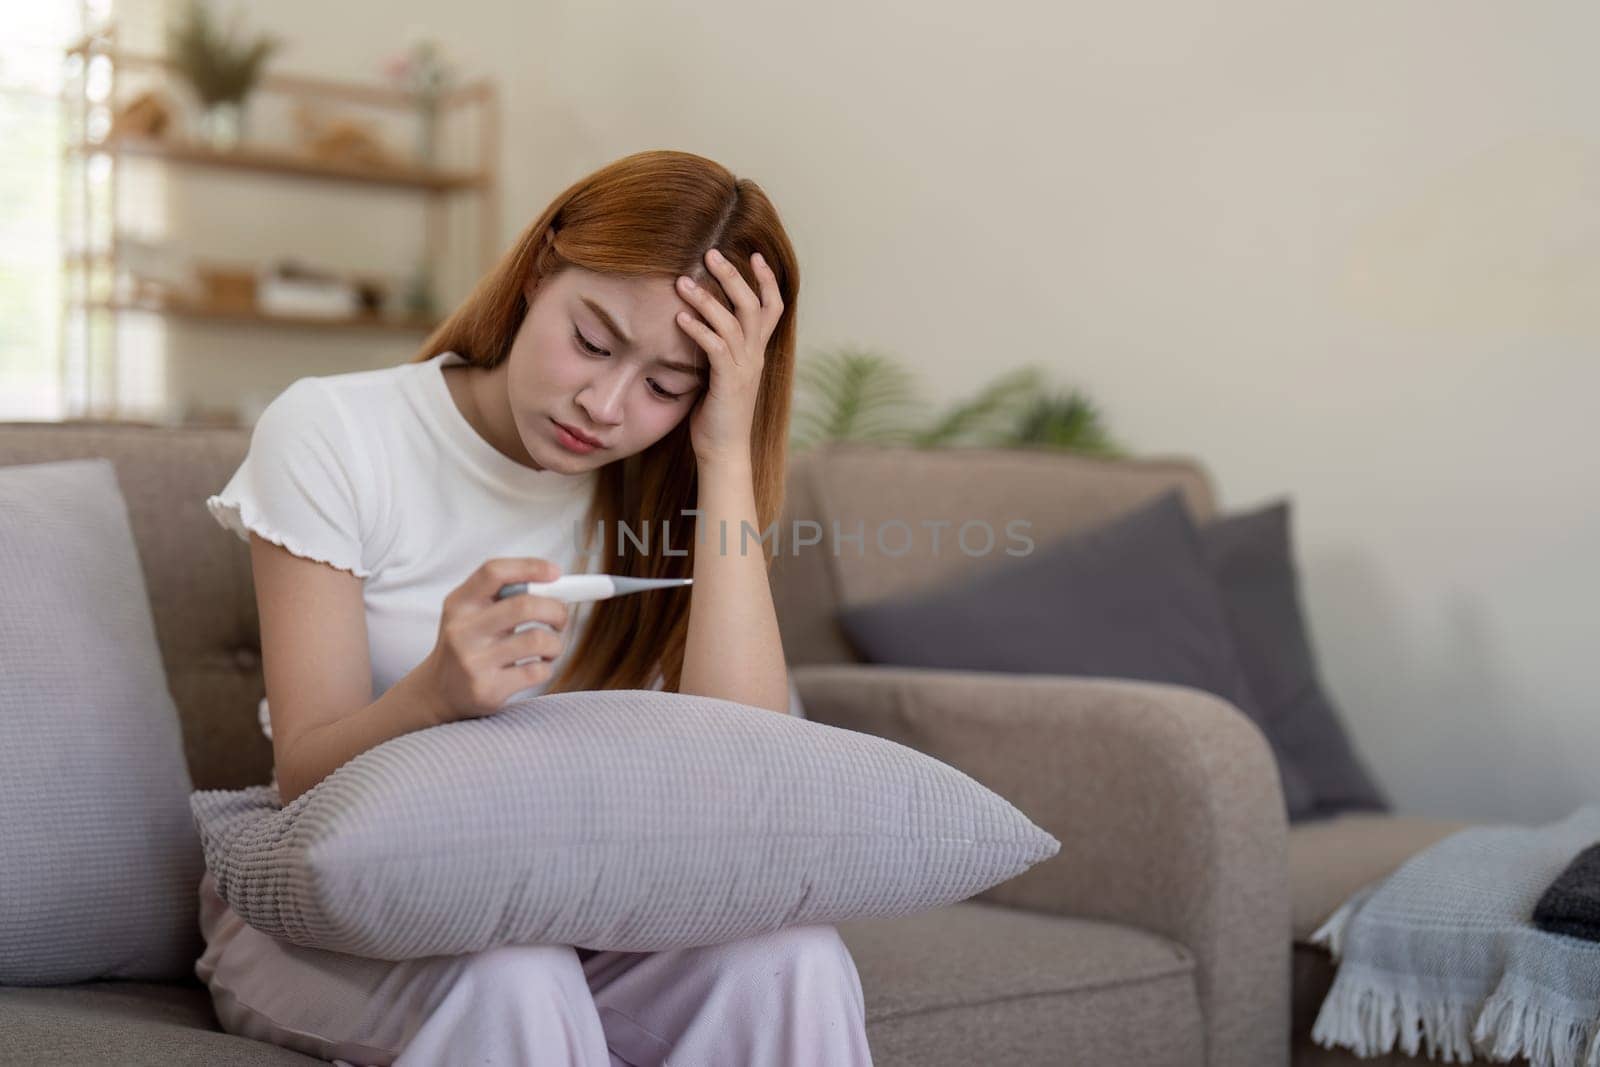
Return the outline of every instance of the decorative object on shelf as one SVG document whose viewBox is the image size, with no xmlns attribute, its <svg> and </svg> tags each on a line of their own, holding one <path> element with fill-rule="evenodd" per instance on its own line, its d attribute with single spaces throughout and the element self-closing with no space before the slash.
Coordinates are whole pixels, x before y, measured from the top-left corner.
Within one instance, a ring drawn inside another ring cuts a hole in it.
<svg viewBox="0 0 1600 1067">
<path fill-rule="evenodd" d="M 191 402 L 184 406 L 179 416 L 178 424 L 190 428 L 237 428 L 245 425 L 239 412 L 234 409 Z"/>
<path fill-rule="evenodd" d="M 241 36 L 237 11 L 232 25 L 225 34 L 219 30 L 202 2 L 191 0 L 186 12 L 169 30 L 168 44 L 175 67 L 195 93 L 203 108 L 201 123 L 203 140 L 218 150 L 232 149 L 245 138 L 245 102 L 260 77 L 265 60 L 282 45 L 278 39 L 264 34 L 246 42 Z"/>
<path fill-rule="evenodd" d="M 128 137 L 161 138 L 172 125 L 173 109 L 165 94 L 159 90 L 152 89 L 140 93 L 127 104 L 117 110 L 113 118 L 109 136 L 113 138 Z"/>
<path fill-rule="evenodd" d="M 150 304 L 170 299 L 198 299 L 199 291 L 196 274 L 187 256 L 167 242 L 147 240 L 127 234 L 119 234 L 117 241 L 117 267 L 113 287 L 116 294 L 129 302 Z"/>
<path fill-rule="evenodd" d="M 413 30 L 405 49 L 389 58 L 384 65 L 384 71 L 389 78 L 402 86 L 414 99 L 418 120 L 417 161 L 424 166 L 435 166 L 438 161 L 438 116 L 440 99 L 455 79 L 454 71 L 436 40 Z"/>
<path fill-rule="evenodd" d="M 421 318 L 436 318 L 437 311 L 432 282 L 432 272 L 427 262 L 421 262 L 408 278 L 403 295 L 403 307 L 406 314 Z"/>
<path fill-rule="evenodd" d="M 351 278 L 356 292 L 359 313 L 370 317 L 380 315 L 389 297 L 389 285 L 381 279 L 369 276 Z"/>
<path fill-rule="evenodd" d="M 257 308 L 257 278 L 253 270 L 236 266 L 211 263 L 198 263 L 195 268 L 200 281 L 201 294 L 200 298 L 204 305 L 219 311 L 250 312 Z"/>
<path fill-rule="evenodd" d="M 370 124 L 341 117 L 323 117 L 316 109 L 302 104 L 295 109 L 295 121 L 298 128 L 301 151 L 308 157 L 319 162 L 374 169 L 396 168 L 397 161 Z"/>
<path fill-rule="evenodd" d="M 283 260 L 268 267 L 259 275 L 257 287 L 257 303 L 262 311 L 274 314 L 313 317 L 348 318 L 356 316 L 360 310 L 360 299 L 356 287 L 349 279 L 332 272 L 315 269 L 295 260 Z"/>
<path fill-rule="evenodd" d="M 1084 393 L 1076 389 L 1048 396 L 1043 374 L 1030 365 L 1001 375 L 971 398 L 956 404 L 928 422 L 921 418 L 926 405 L 918 398 L 913 378 L 903 367 L 880 353 L 848 347 L 828 351 L 799 362 L 796 372 L 797 395 L 790 445 L 796 452 L 825 441 L 846 440 L 933 447 L 972 445 L 995 447 L 1049 447 L 1102 456 L 1124 455 L 1112 441 L 1097 410 Z"/>
</svg>

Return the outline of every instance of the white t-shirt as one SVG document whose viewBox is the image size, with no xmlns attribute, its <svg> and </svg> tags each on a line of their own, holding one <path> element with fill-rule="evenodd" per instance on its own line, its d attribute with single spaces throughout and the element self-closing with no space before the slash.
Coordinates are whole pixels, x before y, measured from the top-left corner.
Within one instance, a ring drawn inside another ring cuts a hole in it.
<svg viewBox="0 0 1600 1067">
<path fill-rule="evenodd" d="M 444 597 L 489 558 L 538 557 L 555 561 L 564 573 L 588 573 L 592 568 L 579 552 L 581 528 L 599 473 L 575 475 L 531 469 L 496 450 L 466 419 L 449 392 L 441 367 L 466 361 L 446 351 L 427 361 L 296 380 L 268 404 L 254 425 L 246 458 L 223 489 L 205 501 L 211 516 L 248 543 L 248 530 L 301 556 L 328 563 L 362 578 L 374 700 L 425 658 L 436 644 Z M 572 604 L 557 670 L 577 645 L 593 604 Z M 263 732 L 271 736 L 266 699 L 258 708 Z M 515 694 L 520 698 L 542 692 L 547 682 Z M 659 673 L 652 688 L 664 687 Z"/>
</svg>

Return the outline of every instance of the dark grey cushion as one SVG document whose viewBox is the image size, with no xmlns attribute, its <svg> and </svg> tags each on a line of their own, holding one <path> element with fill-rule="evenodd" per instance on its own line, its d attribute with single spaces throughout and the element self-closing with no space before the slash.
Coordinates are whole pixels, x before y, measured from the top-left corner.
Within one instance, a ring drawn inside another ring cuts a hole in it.
<svg viewBox="0 0 1600 1067">
<path fill-rule="evenodd" d="M 204 859 L 187 803 L 191 790 L 179 720 L 167 683 L 124 498 L 110 460 L 97 458 L 0 467 L 0 835 L 0 985 L 52 985 L 102 978 L 162 980 L 187 977 L 202 947 L 196 897 Z"/>
<path fill-rule="evenodd" d="M 1212 570 L 1219 583 L 1234 639 L 1251 688 L 1263 715 L 1263 725 L 1309 785 L 1314 799 L 1313 818 L 1354 810 L 1387 811 L 1392 808 L 1357 755 L 1336 710 L 1320 683 L 1301 603 L 1297 574 L 1293 560 L 1289 501 L 1281 500 L 1250 512 L 1222 517 L 1203 526 L 1201 533 Z"/>
<path fill-rule="evenodd" d="M 1115 519 L 1066 536 L 1018 560 L 992 566 L 936 588 L 841 609 L 837 619 L 856 652 L 869 662 L 904 666 L 1128 678 L 1192 686 L 1227 699 L 1263 728 L 1277 755 L 1288 817 L 1306 816 L 1313 804 L 1309 787 L 1263 724 L 1264 718 L 1237 655 L 1223 603 L 1198 532 L 1178 490 L 1163 493 Z"/>
</svg>

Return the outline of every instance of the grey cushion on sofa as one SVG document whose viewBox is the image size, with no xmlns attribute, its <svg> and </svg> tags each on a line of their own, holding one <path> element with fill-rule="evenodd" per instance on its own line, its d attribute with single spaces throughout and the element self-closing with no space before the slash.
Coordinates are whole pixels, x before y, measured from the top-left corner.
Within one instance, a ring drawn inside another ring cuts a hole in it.
<svg viewBox="0 0 1600 1067">
<path fill-rule="evenodd" d="M 1113 677 L 1187 685 L 1228 699 L 1261 727 L 1277 757 L 1288 818 L 1299 819 L 1311 811 L 1313 799 L 1309 784 L 1272 734 L 1243 670 L 1218 588 L 1196 528 L 1178 490 L 1160 494 L 1112 520 L 1066 536 L 1021 558 L 999 563 L 935 588 L 840 609 L 838 623 L 857 652 L 871 663 L 918 667 Z"/>
<path fill-rule="evenodd" d="M 729 701 L 654 690 L 604 690 L 541 695 L 513 702 L 489 717 L 445 724 L 399 736 L 361 753 L 284 807 L 270 787 L 195 792 L 190 799 L 219 895 L 250 925 L 297 944 L 382 959 L 465 953 L 507 943 L 533 942 L 627 951 L 652 951 L 727 941 L 788 926 L 917 912 L 970 897 L 1057 853 L 1061 844 L 1001 797 L 939 760 L 888 740 Z"/>
<path fill-rule="evenodd" d="M 1261 708 L 1264 727 L 1309 785 L 1315 803 L 1310 817 L 1324 817 L 1347 811 L 1387 811 L 1391 807 L 1359 758 L 1332 703 L 1320 682 L 1302 609 L 1292 551 L 1290 504 L 1285 499 L 1248 512 L 1220 517 L 1202 527 L 1201 535 L 1213 573 L 1219 582 L 1230 625 L 1250 687 Z"/>
<path fill-rule="evenodd" d="M 191 788 L 178 717 L 167 683 L 125 503 L 111 462 L 98 458 L 0 467 L 0 846 L 0 985 L 51 985 L 98 978 L 171 979 L 187 977 L 200 950 L 196 891 L 204 862 L 187 803 Z"/>
</svg>

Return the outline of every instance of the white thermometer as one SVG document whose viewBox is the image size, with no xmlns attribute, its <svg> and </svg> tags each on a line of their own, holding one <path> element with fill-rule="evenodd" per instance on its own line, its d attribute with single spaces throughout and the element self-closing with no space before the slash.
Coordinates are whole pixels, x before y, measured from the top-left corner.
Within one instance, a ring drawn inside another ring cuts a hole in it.
<svg viewBox="0 0 1600 1067">
<path fill-rule="evenodd" d="M 693 578 L 654 579 L 615 575 L 580 573 L 563 575 L 554 580 L 543 582 L 520 582 L 503 585 L 496 595 L 496 600 L 523 593 L 544 596 L 570 603 L 595 601 L 648 590 L 677 587 L 692 584 Z M 515 626 L 513 633 L 519 633 L 534 627 L 552 628 L 547 624 L 534 619 Z"/>
</svg>

